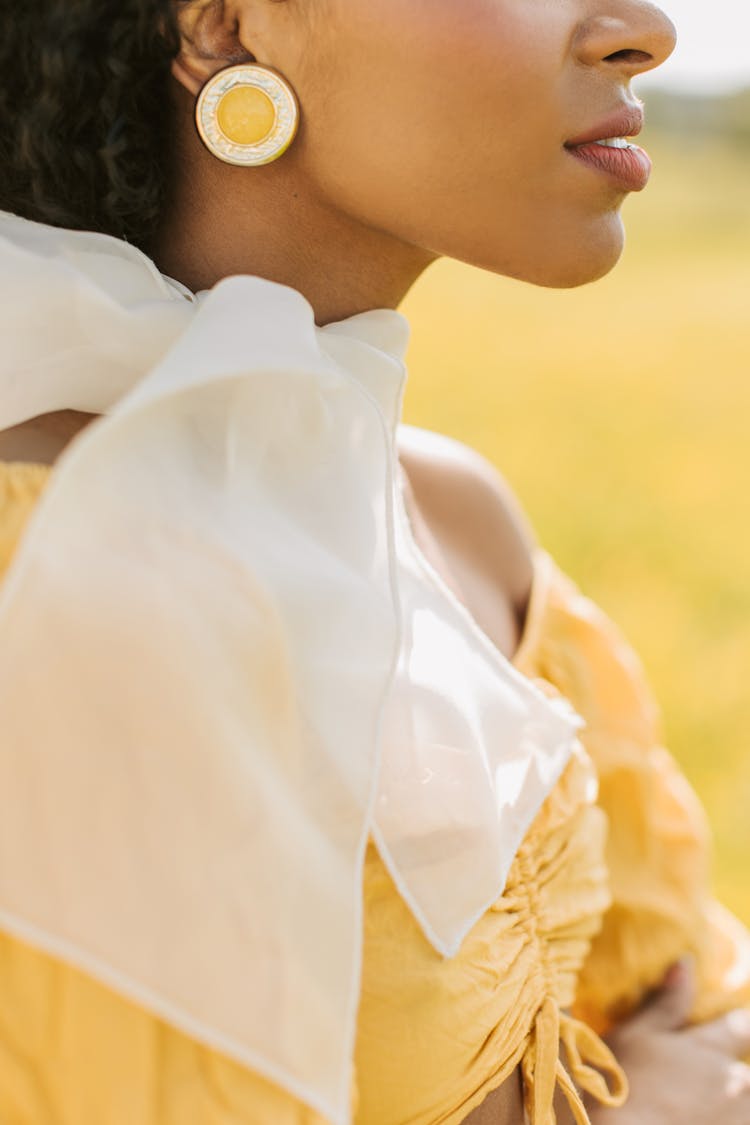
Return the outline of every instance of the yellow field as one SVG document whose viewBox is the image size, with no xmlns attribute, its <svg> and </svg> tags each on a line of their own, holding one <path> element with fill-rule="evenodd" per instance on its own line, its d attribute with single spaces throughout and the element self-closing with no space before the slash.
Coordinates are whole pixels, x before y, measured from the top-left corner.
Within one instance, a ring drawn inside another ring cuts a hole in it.
<svg viewBox="0 0 750 1125">
<path fill-rule="evenodd" d="M 431 267 L 401 307 L 412 326 L 405 419 L 474 444 L 499 467 L 519 496 L 540 540 L 577 582 L 616 620 L 638 651 L 662 709 L 667 743 L 705 802 L 716 834 L 715 887 L 721 898 L 750 924 L 750 327 L 750 156 L 715 147 L 689 147 L 643 134 L 656 165 L 647 191 L 629 198 L 623 210 L 629 235 L 625 254 L 612 275 L 573 292 L 542 290 L 445 260 Z"/>
</svg>

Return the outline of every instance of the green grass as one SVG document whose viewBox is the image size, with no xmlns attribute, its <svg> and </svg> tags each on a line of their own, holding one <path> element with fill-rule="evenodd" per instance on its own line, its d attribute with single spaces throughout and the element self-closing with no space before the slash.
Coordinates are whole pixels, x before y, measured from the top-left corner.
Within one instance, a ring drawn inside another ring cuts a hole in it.
<svg viewBox="0 0 750 1125">
<path fill-rule="evenodd" d="M 412 325 L 405 420 L 454 435 L 476 447 L 498 466 L 518 494 L 539 538 L 557 560 L 624 630 L 643 662 L 663 714 L 666 742 L 703 799 L 715 832 L 715 889 L 724 902 L 750 924 L 750 477 L 750 155 L 708 144 L 698 148 L 643 134 L 656 166 L 647 191 L 628 199 L 623 210 L 629 237 L 623 258 L 608 278 L 573 291 L 542 290 L 446 260 L 433 265 L 401 306 Z"/>
</svg>

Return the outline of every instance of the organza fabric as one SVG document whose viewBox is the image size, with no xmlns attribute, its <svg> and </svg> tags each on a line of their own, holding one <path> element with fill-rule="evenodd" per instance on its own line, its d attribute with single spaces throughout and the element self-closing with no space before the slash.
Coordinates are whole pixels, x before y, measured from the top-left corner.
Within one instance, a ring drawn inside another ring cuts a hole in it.
<svg viewBox="0 0 750 1125">
<path fill-rule="evenodd" d="M 416 922 L 438 955 L 450 958 L 505 885 L 516 848 L 576 748 L 582 721 L 565 698 L 550 699 L 479 638 L 471 623 L 414 565 L 414 546 L 404 534 L 395 445 L 404 387 L 408 321 L 394 309 L 370 310 L 319 329 L 302 293 L 259 277 L 235 276 L 196 296 L 161 274 L 143 253 L 110 236 L 62 230 L 4 215 L 0 217 L 0 429 L 61 408 L 101 414 L 61 454 L 18 544 L 0 590 L 0 793 L 0 924 L 5 931 L 73 965 L 194 1037 L 260 1073 L 339 1125 L 347 1124 L 361 972 L 364 852 L 371 833 Z"/>
<path fill-rule="evenodd" d="M 529 1121 L 552 1125 L 551 1093 L 556 1084 L 568 1090 L 579 1120 L 586 1120 L 574 1094 L 582 1088 L 612 1105 L 622 1099 L 623 1078 L 598 1035 L 631 1010 L 686 950 L 697 957 L 698 992 L 691 1020 L 698 1021 L 750 1002 L 750 937 L 744 925 L 711 896 L 708 874 L 709 833 L 700 803 L 660 738 L 659 713 L 637 656 L 616 624 L 563 572 L 545 550 L 534 552 L 534 581 L 525 630 L 513 664 L 547 693 L 567 691 L 591 726 L 538 814 L 515 856 L 504 892 L 472 928 L 455 958 L 437 955 L 398 891 L 372 838 L 367 843 L 364 873 L 364 957 L 355 1055 L 350 1077 L 350 1108 L 357 1125 L 455 1125 L 521 1066 Z M 3 932 L 0 938 L 0 1117 L 17 1125 L 57 1124 L 230 1125 L 245 1119 L 264 1125 L 329 1125 L 328 1120 L 253 1068 L 242 1066 L 71 965 Z M 1 576 L 50 473 L 45 466 L 0 463 L 0 572 Z"/>
</svg>

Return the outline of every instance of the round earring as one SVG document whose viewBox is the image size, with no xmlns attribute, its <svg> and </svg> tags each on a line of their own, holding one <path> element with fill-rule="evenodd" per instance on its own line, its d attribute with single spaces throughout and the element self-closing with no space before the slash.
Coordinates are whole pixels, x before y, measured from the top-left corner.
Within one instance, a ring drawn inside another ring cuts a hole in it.
<svg viewBox="0 0 750 1125">
<path fill-rule="evenodd" d="M 300 113 L 298 100 L 289 83 L 273 68 L 254 63 L 233 65 L 220 71 L 206 82 L 199 94 L 196 105 L 196 124 L 201 139 L 210 152 L 225 163 L 241 166 L 258 166 L 272 162 L 282 155 L 293 141 L 298 128 Z"/>
</svg>

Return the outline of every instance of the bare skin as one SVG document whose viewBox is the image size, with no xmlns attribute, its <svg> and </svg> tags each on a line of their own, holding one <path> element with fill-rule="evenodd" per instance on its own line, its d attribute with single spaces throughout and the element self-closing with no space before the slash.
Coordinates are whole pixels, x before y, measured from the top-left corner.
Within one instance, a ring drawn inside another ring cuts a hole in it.
<svg viewBox="0 0 750 1125">
<path fill-rule="evenodd" d="M 35 418 L 0 432 L 0 461 L 34 462 L 51 466 L 74 437 L 99 415 L 70 410 L 62 410 Z"/>
<path fill-rule="evenodd" d="M 179 171 L 154 257 L 164 271 L 194 289 L 206 288 L 230 273 L 251 272 L 298 288 L 314 306 L 318 325 L 375 307 L 396 307 L 424 269 L 441 256 L 453 257 L 495 272 L 546 286 L 565 287 L 587 283 L 609 272 L 621 255 L 624 237 L 620 208 L 627 193 L 607 176 L 582 164 L 565 149 L 565 143 L 636 100 L 631 79 L 663 63 L 675 45 L 674 27 L 659 9 L 642 0 L 380 0 L 197 0 L 179 5 L 184 47 L 174 67 L 175 159 Z M 255 169 L 238 168 L 220 162 L 204 148 L 193 125 L 195 98 L 204 81 L 228 64 L 245 60 L 271 65 L 292 84 L 301 105 L 300 131 L 283 158 Z"/>
<path fill-rule="evenodd" d="M 425 268 L 444 255 L 533 284 L 561 288 L 586 284 L 611 271 L 625 242 L 620 210 L 627 193 L 567 153 L 564 143 L 624 108 L 638 105 L 630 84 L 634 77 L 661 64 L 673 50 L 676 32 L 667 17 L 647 0 L 376 0 L 176 0 L 183 46 L 173 68 L 174 166 L 170 198 L 153 254 L 161 270 L 197 291 L 237 272 L 258 275 L 294 287 L 310 301 L 320 326 L 372 308 L 396 308 Z M 528 600 L 533 536 L 516 503 L 495 471 L 471 451 L 423 437 L 405 433 L 398 452 L 411 484 L 406 496 L 417 542 L 498 648 L 510 658 L 516 649 Z M 681 1030 L 679 1011 L 661 1023 L 633 1020 L 631 1031 L 613 1040 L 631 1078 L 632 1102 L 618 1111 L 589 1106 L 593 1125 L 676 1125 L 686 1120 L 737 1125 L 750 1119 L 747 1096 L 726 1091 L 727 1068 L 740 1049 L 741 1034 L 729 1035 L 725 1017 L 703 1036 Z M 220 163 L 203 148 L 193 125 L 194 102 L 203 82 L 227 64 L 253 60 L 277 68 L 296 90 L 302 112 L 299 134 L 283 158 L 259 169 L 241 169 Z M 52 461 L 94 416 L 61 411 L 0 434 L 0 459 Z M 519 1070 L 466 1119 L 467 1125 L 523 1125 Z M 573 1117 L 558 1095 L 558 1124 L 570 1125 Z M 696 1105 L 710 1105 L 710 1117 L 695 1118 Z"/>
<path fill-rule="evenodd" d="M 741 1008 L 704 1024 L 693 1026 L 686 1024 L 694 1003 L 696 985 L 694 967 L 689 958 L 680 963 L 684 971 L 678 979 L 659 990 L 635 1015 L 615 1029 L 606 1039 L 630 1079 L 631 1092 L 626 1104 L 618 1109 L 606 1109 L 586 1095 L 583 1099 L 594 1125 L 669 1125 L 683 1121 L 695 1125 L 745 1125 L 750 1119 L 750 1066 L 743 1061 L 750 1053 L 750 1011 Z"/>
</svg>

